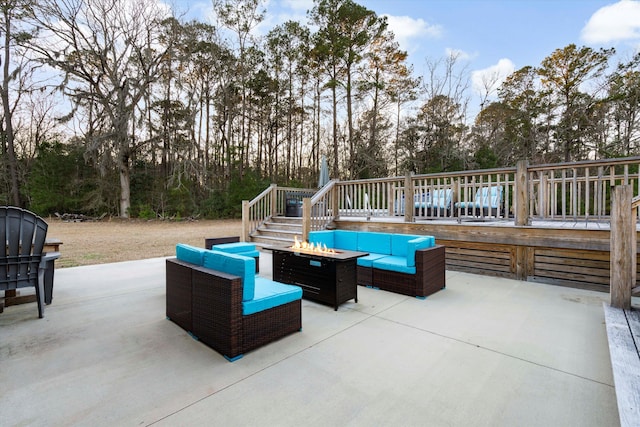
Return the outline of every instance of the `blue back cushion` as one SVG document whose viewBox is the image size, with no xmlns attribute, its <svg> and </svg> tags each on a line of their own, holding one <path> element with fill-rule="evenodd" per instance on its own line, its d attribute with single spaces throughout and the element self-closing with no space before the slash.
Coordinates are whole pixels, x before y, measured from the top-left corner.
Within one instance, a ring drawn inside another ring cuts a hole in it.
<svg viewBox="0 0 640 427">
<path fill-rule="evenodd" d="M 334 230 L 334 240 L 335 248 L 354 251 L 358 251 L 358 232 L 353 231 L 341 230 Z"/>
<path fill-rule="evenodd" d="M 408 250 L 408 241 L 421 237 L 416 235 L 400 234 L 391 234 L 391 255 L 396 256 L 407 256 Z"/>
<path fill-rule="evenodd" d="M 391 235 L 387 233 L 369 232 L 358 232 L 358 251 L 373 253 L 391 255 Z"/>
<path fill-rule="evenodd" d="M 308 239 L 310 243 L 319 244 L 322 246 L 326 245 L 329 248 L 335 248 L 334 237 L 334 231 L 330 230 L 324 230 L 322 231 L 313 231 L 309 232 Z"/>
<path fill-rule="evenodd" d="M 243 301 L 248 301 L 254 299 L 255 285 L 255 259 L 241 255 L 227 253 L 216 251 L 207 251 L 204 256 L 204 267 L 241 277 L 243 288 Z"/>
<path fill-rule="evenodd" d="M 416 250 L 429 248 L 435 246 L 435 238 L 432 236 L 424 236 L 422 237 L 418 237 L 407 242 L 407 253 L 406 258 L 408 267 L 415 267 L 415 254 Z"/>
<path fill-rule="evenodd" d="M 207 250 L 202 248 L 195 247 L 190 245 L 180 243 L 176 245 L 176 255 L 177 259 L 186 262 L 194 264 L 201 266 L 203 265 L 204 255 Z"/>
<path fill-rule="evenodd" d="M 223 252 L 232 253 L 241 253 L 248 252 L 256 250 L 255 244 L 252 244 L 244 242 L 234 242 L 236 243 L 231 243 L 215 245 L 211 248 L 214 250 L 218 250 Z"/>
</svg>

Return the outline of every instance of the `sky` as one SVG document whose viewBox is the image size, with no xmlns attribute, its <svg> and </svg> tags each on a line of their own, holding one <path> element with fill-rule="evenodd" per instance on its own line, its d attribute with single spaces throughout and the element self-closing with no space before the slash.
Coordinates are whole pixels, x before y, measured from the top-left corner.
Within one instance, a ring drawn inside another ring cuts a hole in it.
<svg viewBox="0 0 640 427">
<path fill-rule="evenodd" d="M 409 53 L 408 60 L 418 75 L 423 75 L 428 61 L 432 63 L 455 53 L 460 64 L 464 64 L 471 76 L 472 89 L 476 98 L 486 91 L 486 81 L 496 81 L 495 88 L 510 73 L 525 66 L 539 66 L 544 58 L 567 45 L 588 46 L 595 49 L 615 47 L 619 58 L 629 58 L 640 49 L 640 0 L 492 0 L 354 0 L 388 19 L 389 29 L 393 31 L 402 49 Z M 265 0 L 267 16 L 257 31 L 265 34 L 276 25 L 290 19 L 306 22 L 306 11 L 313 7 L 313 0 Z M 211 1 L 177 0 L 181 7 L 188 8 L 188 15 L 204 20 L 210 15 Z"/>
</svg>

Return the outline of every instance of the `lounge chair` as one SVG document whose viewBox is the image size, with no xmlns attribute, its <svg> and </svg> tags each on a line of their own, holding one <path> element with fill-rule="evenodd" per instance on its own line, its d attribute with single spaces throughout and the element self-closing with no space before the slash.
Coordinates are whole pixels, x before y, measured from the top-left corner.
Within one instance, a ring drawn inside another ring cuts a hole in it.
<svg viewBox="0 0 640 427">
<path fill-rule="evenodd" d="M 496 186 L 482 187 L 478 189 L 472 201 L 468 202 L 459 202 L 455 204 L 455 211 L 461 215 L 468 216 L 481 216 L 485 217 L 490 216 L 495 217 L 502 216 L 504 211 L 503 186 L 497 184 Z"/>
<path fill-rule="evenodd" d="M 59 256 L 59 252 L 43 253 L 48 225 L 43 219 L 31 212 L 17 207 L 4 206 L 0 208 L 0 241 L 5 242 L 0 253 L 0 291 L 9 291 L 27 287 L 35 287 L 39 318 L 44 318 L 44 305 L 51 302 L 50 297 L 52 293 L 53 280 L 46 280 L 45 274 Z"/>
<path fill-rule="evenodd" d="M 440 189 L 434 190 L 422 197 L 422 201 L 414 201 L 415 212 L 415 216 L 438 217 L 447 217 L 451 216 L 451 212 L 453 196 L 453 192 L 452 189 Z"/>
</svg>

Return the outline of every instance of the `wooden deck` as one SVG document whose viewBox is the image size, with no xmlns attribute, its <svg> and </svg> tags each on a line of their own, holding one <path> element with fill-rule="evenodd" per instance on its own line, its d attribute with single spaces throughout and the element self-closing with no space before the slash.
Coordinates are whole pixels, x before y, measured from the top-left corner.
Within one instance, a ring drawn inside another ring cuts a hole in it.
<svg viewBox="0 0 640 427">
<path fill-rule="evenodd" d="M 608 292 L 610 280 L 610 223 L 538 221 L 529 226 L 517 226 L 507 220 L 483 221 L 429 220 L 406 223 L 402 219 L 373 217 L 369 219 L 352 217 L 335 220 L 337 229 L 345 229 L 434 235 L 438 243 L 446 246 L 446 266 L 448 270 L 460 271 Z"/>
<path fill-rule="evenodd" d="M 344 181 L 333 179 L 320 189 L 297 189 L 272 185 L 251 201 L 243 201 L 243 238 L 248 241 L 269 219 L 285 214 L 288 202 L 302 203 L 302 238 L 306 238 L 310 231 L 331 228 L 374 230 L 434 235 L 439 243 L 447 247 L 447 269 L 604 291 L 608 291 L 611 278 L 611 235 L 612 205 L 615 187 L 628 187 L 638 204 L 630 206 L 627 213 L 630 220 L 640 221 L 640 157 L 632 157 L 529 166 L 525 160 L 510 168 L 439 173 Z M 633 251 L 637 262 L 637 250 L 631 251 L 627 264 L 633 264 Z M 497 197 L 484 195 L 496 193 Z"/>
</svg>

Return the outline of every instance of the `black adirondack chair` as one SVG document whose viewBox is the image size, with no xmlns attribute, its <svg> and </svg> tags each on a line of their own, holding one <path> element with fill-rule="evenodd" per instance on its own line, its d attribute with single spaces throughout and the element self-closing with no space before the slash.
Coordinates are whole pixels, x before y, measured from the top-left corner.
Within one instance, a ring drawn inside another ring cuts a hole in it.
<svg viewBox="0 0 640 427">
<path fill-rule="evenodd" d="M 31 212 L 20 208 L 8 206 L 0 206 L 0 242 L 5 241 L 4 245 L 0 244 L 0 291 L 14 290 L 26 287 L 35 287 L 38 306 L 38 313 L 40 318 L 44 317 L 45 295 L 45 274 L 48 267 L 53 268 L 53 261 L 59 257 L 59 252 L 43 253 L 48 225 L 43 219 Z M 49 295 L 46 302 L 50 304 L 50 296 L 53 289 L 46 289 Z M 49 279 L 48 288 L 53 286 L 52 278 Z"/>
</svg>

